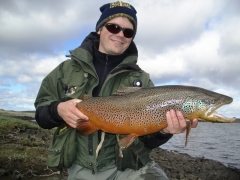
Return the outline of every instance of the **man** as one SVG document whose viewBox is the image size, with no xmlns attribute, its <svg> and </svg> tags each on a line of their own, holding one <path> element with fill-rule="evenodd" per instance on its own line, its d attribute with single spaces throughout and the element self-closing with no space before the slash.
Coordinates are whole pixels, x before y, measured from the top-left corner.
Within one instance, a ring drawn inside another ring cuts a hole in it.
<svg viewBox="0 0 240 180">
<path fill-rule="evenodd" d="M 154 86 L 147 73 L 140 69 L 137 64 L 137 49 L 133 41 L 137 30 L 137 22 L 136 11 L 133 6 L 120 1 L 118 2 L 105 4 L 99 9 L 102 13 L 96 25 L 96 31 L 89 34 L 82 43 L 81 46 L 71 52 L 71 59 L 63 62 L 44 78 L 35 102 L 36 112 L 36 119 L 39 125 L 43 128 L 51 128 L 59 126 L 65 123 L 72 128 L 76 128 L 77 119 L 82 119 L 89 120 L 86 116 L 76 108 L 76 104 L 81 101 L 82 95 L 87 94 L 91 96 L 109 96 L 118 90 L 116 89 L 132 86 L 150 87 Z M 68 179 L 87 179 L 91 180 L 96 179 L 100 180 L 111 179 L 149 179 L 169 179 L 161 169 L 149 156 L 149 151 L 165 143 L 175 134 L 184 132 L 186 128 L 186 122 L 181 112 L 170 110 L 166 115 L 168 126 L 160 132 L 152 135 L 137 138 L 131 146 L 123 150 L 123 158 L 118 157 L 117 140 L 115 135 L 106 133 L 105 139 L 97 157 L 96 156 L 96 149 L 101 138 L 101 131 L 85 136 L 78 134 L 76 139 L 77 145 L 77 154 L 73 163 L 68 170 L 69 175 Z M 197 127 L 197 118 L 193 122 L 192 127 Z"/>
</svg>

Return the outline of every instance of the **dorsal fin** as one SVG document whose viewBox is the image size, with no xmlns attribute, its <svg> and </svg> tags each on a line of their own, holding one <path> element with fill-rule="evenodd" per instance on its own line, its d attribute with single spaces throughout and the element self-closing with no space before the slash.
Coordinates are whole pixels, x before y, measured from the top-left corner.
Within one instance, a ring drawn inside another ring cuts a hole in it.
<svg viewBox="0 0 240 180">
<path fill-rule="evenodd" d="M 121 96 L 122 95 L 126 95 L 137 91 L 143 88 L 141 87 L 125 87 L 127 88 L 123 88 L 119 89 L 114 93 L 111 95 Z"/>
<path fill-rule="evenodd" d="M 85 93 L 82 97 L 82 100 L 86 100 L 90 98 L 90 96 L 86 94 Z"/>
</svg>

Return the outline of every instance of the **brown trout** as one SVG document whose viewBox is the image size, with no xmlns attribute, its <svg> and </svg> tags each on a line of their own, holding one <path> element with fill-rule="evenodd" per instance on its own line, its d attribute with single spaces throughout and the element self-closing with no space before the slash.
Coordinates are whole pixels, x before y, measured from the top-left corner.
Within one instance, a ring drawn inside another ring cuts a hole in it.
<svg viewBox="0 0 240 180">
<path fill-rule="evenodd" d="M 172 109 L 181 111 L 186 119 L 191 120 L 197 118 L 205 121 L 216 122 L 222 122 L 226 123 L 235 121 L 236 118 L 227 118 L 214 111 L 223 105 L 230 104 L 233 100 L 231 97 L 201 88 L 190 86 L 171 85 L 167 86 L 162 86 L 146 88 L 132 87 L 119 90 L 111 96 L 103 97 L 93 97 L 89 98 L 83 97 L 83 101 L 77 104 L 77 108 L 89 118 L 89 120 L 78 120 L 77 128 L 81 134 L 86 135 L 90 134 L 98 130 L 102 130 L 104 132 L 115 134 L 128 135 L 118 141 L 121 149 L 128 147 L 137 137 L 158 132 L 167 127 L 166 112 Z M 189 133 L 190 129 L 187 129 L 186 142 Z"/>
</svg>

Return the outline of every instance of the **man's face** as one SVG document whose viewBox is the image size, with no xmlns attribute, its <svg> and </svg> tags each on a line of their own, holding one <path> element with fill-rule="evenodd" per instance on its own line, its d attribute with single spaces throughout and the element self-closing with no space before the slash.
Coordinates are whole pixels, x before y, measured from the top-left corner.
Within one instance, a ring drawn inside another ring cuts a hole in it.
<svg viewBox="0 0 240 180">
<path fill-rule="evenodd" d="M 108 31 L 104 25 L 98 32 L 98 33 L 100 36 L 99 51 L 110 55 L 119 55 L 123 53 L 129 46 L 132 40 L 132 38 L 128 38 L 124 37 L 123 32 L 124 31 L 121 31 L 117 34 L 113 34 Z M 115 18 L 110 20 L 106 23 L 113 23 L 118 25 L 122 27 L 123 28 L 128 28 L 133 29 L 133 25 L 132 24 L 127 18 L 123 17 L 117 17 Z"/>
</svg>

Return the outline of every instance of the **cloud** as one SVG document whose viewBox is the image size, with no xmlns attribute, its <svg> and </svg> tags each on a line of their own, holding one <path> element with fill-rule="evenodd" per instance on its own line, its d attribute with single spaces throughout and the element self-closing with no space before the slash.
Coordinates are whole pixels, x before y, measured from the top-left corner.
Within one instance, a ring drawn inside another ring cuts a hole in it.
<svg viewBox="0 0 240 180">
<path fill-rule="evenodd" d="M 67 59 L 66 58 L 63 53 L 62 53 L 57 56 L 50 56 L 44 57 L 32 55 L 33 56 L 26 56 L 21 60 L 19 59 L 16 63 L 14 60 L 10 60 L 2 61 L 1 65 L 0 66 L 0 75 L 5 77 L 6 78 L 14 78 L 18 83 L 31 82 L 29 81 L 35 82 L 37 76 L 39 80 L 39 77 L 43 77 L 47 75 L 49 72 L 63 61 Z M 5 68 L 7 67 L 12 67 L 10 68 Z"/>
<path fill-rule="evenodd" d="M 6 89 L 2 88 L 4 89 L 0 89 L 0 97 L 1 99 L 0 104 L 0 108 L 6 110 L 17 110 L 15 111 L 24 110 L 33 110 L 33 103 L 35 99 L 36 93 L 36 91 L 35 90 L 33 94 L 31 91 L 26 91 L 16 92 L 9 90 L 11 89 Z"/>
<path fill-rule="evenodd" d="M 139 63 L 141 68 L 149 72 L 155 84 L 161 85 L 168 84 L 178 84 L 195 85 L 226 94 L 233 97 L 234 101 L 229 107 L 222 110 L 227 114 L 240 116 L 239 106 L 240 102 L 239 81 L 240 83 L 240 35 L 238 31 L 240 28 L 240 0 L 211 0 L 207 1 L 197 0 L 193 1 L 189 0 L 181 0 L 157 1 L 151 0 L 145 1 L 129 0 L 129 3 L 133 4 L 137 11 L 138 21 L 138 26 L 137 35 L 135 39 L 139 52 Z M 68 54 L 68 50 L 73 49 L 80 45 L 82 41 L 88 33 L 95 30 L 95 26 L 100 14 L 99 7 L 108 1 L 89 1 L 83 0 L 79 1 L 73 0 L 66 1 L 62 0 L 54 0 L 50 1 L 44 0 L 40 1 L 34 0 L 30 1 L 24 0 L 19 1 L 9 0 L 0 2 L 0 96 L 1 100 L 0 104 L 0 108 L 18 110 L 23 109 L 25 110 L 34 109 L 33 104 L 42 80 L 47 74 L 59 64 L 66 59 L 65 55 Z"/>
<path fill-rule="evenodd" d="M 139 29 L 137 38 L 138 38 L 140 45 L 145 47 L 149 50 L 155 52 L 153 53 L 162 52 L 168 48 L 172 48 L 186 43 L 190 43 L 200 36 L 205 30 L 209 28 L 209 25 L 214 18 L 220 13 L 224 5 L 224 1 L 218 1 L 216 4 L 216 1 L 200 1 L 202 0 L 190 1 L 186 0 L 186 1 L 181 0 L 179 1 L 149 1 L 145 3 L 141 3 L 138 10 L 139 18 Z"/>
<path fill-rule="evenodd" d="M 0 24 L 1 22 L 0 38 L 1 56 L 7 56 L 10 52 L 11 54 L 18 53 L 51 53 L 56 49 L 61 49 L 63 46 L 63 42 L 73 38 L 79 36 L 84 30 L 90 23 L 94 25 L 94 13 L 87 15 L 90 16 L 86 19 L 87 10 L 91 8 L 92 3 L 86 3 L 83 9 L 83 2 L 79 1 L 73 1 L 74 5 L 65 1 L 32 1 L 30 2 L 25 0 L 16 2 L 10 0 L 8 1 L 1 2 L 1 11 Z"/>
</svg>

